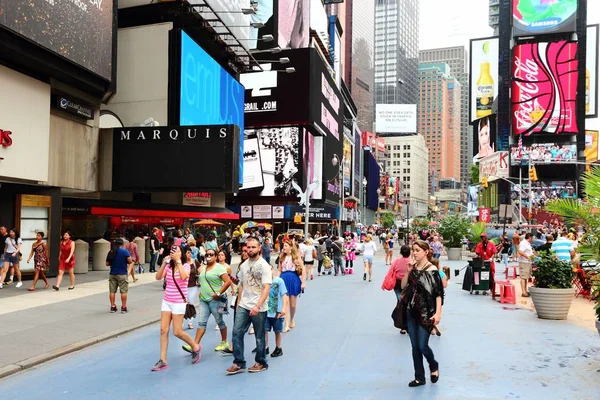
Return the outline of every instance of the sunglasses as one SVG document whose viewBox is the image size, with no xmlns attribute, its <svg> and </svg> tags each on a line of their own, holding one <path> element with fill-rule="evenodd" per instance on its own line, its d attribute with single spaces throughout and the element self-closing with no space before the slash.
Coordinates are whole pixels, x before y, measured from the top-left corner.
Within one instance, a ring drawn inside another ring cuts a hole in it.
<svg viewBox="0 0 600 400">
<path fill-rule="evenodd" d="M 206 256 L 209 257 L 213 257 L 217 254 L 213 253 L 206 253 Z"/>
</svg>

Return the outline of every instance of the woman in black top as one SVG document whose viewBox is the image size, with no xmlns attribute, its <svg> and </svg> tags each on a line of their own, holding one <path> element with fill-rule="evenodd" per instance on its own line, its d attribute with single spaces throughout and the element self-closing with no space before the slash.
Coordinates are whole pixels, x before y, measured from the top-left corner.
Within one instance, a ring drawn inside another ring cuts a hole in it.
<svg viewBox="0 0 600 400">
<path fill-rule="evenodd" d="M 502 262 L 504 263 L 505 267 L 508 267 L 508 262 L 509 252 L 512 246 L 512 245 L 508 238 L 508 234 L 504 234 L 506 235 L 502 238 L 501 247 L 501 252 Z"/>
<path fill-rule="evenodd" d="M 409 383 L 410 388 L 425 385 L 426 381 L 423 360 L 423 356 L 427 359 L 431 374 L 431 382 L 436 383 L 439 378 L 439 366 L 428 343 L 430 338 L 432 329 L 439 324 L 442 314 L 443 297 L 444 293 L 441 279 L 437 268 L 431 264 L 432 252 L 428 244 L 423 241 L 416 241 L 413 246 L 413 257 L 414 261 L 408 264 L 407 273 L 402 280 L 402 301 L 407 303 L 407 329 L 411 340 L 413 361 L 415 372 L 415 379 Z"/>
</svg>

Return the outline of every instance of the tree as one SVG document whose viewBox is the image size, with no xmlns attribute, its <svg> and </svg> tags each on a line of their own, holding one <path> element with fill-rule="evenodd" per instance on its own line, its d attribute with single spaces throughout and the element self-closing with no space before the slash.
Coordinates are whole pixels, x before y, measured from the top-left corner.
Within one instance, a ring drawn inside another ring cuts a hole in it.
<svg viewBox="0 0 600 400">
<path fill-rule="evenodd" d="M 470 177 L 470 181 L 471 185 L 476 185 L 478 184 L 480 180 L 479 173 L 479 166 L 476 164 L 472 164 L 471 166 Z"/>
<path fill-rule="evenodd" d="M 384 228 L 388 229 L 392 228 L 395 224 L 395 218 L 393 213 L 387 212 L 385 212 L 381 214 L 381 218 L 382 224 Z"/>
</svg>

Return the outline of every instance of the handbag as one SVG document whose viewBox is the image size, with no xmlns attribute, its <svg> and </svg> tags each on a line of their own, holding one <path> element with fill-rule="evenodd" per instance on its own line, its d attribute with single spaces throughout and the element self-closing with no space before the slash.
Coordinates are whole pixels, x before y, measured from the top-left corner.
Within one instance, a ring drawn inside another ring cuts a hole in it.
<svg viewBox="0 0 600 400">
<path fill-rule="evenodd" d="M 221 294 L 217 300 L 219 304 L 218 305 L 218 312 L 221 314 L 229 315 L 228 304 L 228 298 L 225 294 Z M 207 274 L 206 267 L 205 268 L 205 280 L 209 285 L 214 294 L 217 294 L 212 285 L 208 280 L 207 278 Z"/>
<path fill-rule="evenodd" d="M 392 312 L 391 317 L 393 320 L 395 327 L 402 330 L 407 330 L 407 304 L 402 297 L 401 299 L 397 301 L 397 305 Z"/>
<path fill-rule="evenodd" d="M 396 285 L 396 275 L 393 266 L 390 266 L 390 267 L 383 281 L 382 288 L 383 289 L 389 291 L 393 290 Z"/>
<path fill-rule="evenodd" d="M 196 309 L 194 305 L 188 302 L 187 298 L 185 297 L 178 284 L 175 277 L 174 272 L 174 268 L 171 268 L 173 278 L 173 282 L 174 282 L 182 298 L 186 303 L 186 307 L 184 315 L 185 320 L 186 319 L 190 319 L 195 317 L 196 315 Z"/>
</svg>

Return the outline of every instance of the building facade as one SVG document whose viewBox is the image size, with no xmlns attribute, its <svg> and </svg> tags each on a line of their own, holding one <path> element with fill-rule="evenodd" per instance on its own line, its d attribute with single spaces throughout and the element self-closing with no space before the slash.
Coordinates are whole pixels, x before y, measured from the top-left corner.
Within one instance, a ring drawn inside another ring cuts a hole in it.
<svg viewBox="0 0 600 400">
<path fill-rule="evenodd" d="M 426 145 L 429 150 L 429 161 L 428 166 L 430 190 L 433 194 L 439 187 L 439 179 L 453 179 L 460 180 L 460 157 L 455 156 L 461 152 L 460 144 L 461 130 L 460 120 L 461 112 L 461 85 L 450 73 L 450 67 L 445 63 L 421 63 L 419 69 L 419 77 L 420 93 L 418 127 L 419 132 L 423 135 Z"/>
<path fill-rule="evenodd" d="M 419 0 L 377 0 L 375 7 L 375 104 L 417 104 L 418 98 L 418 83 L 417 79 L 418 71 L 419 25 Z"/>
<path fill-rule="evenodd" d="M 400 184 L 400 191 L 399 195 L 403 204 L 402 209 L 402 214 L 404 218 L 409 217 L 423 216 L 427 215 L 428 205 L 428 174 L 429 152 L 425 143 L 425 138 L 421 135 L 417 135 L 385 137 L 386 149 L 389 156 L 387 163 L 387 170 L 390 176 L 399 180 Z"/>
<path fill-rule="evenodd" d="M 450 66 L 451 75 L 458 80 L 461 86 L 461 96 L 460 109 L 461 113 L 460 124 L 460 178 L 463 188 L 467 188 L 470 177 L 470 165 L 472 164 L 473 142 L 469 120 L 468 63 L 469 58 L 467 50 L 462 46 L 442 48 L 437 49 L 421 50 L 419 56 L 420 63 L 432 63 L 443 62 Z"/>
</svg>

